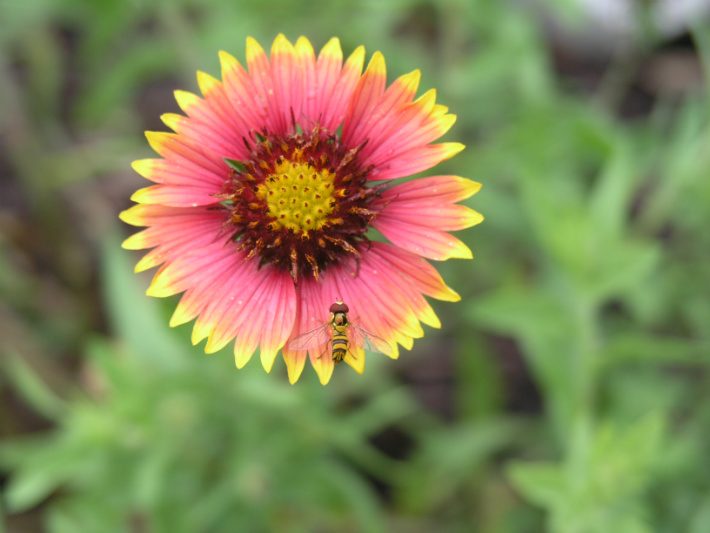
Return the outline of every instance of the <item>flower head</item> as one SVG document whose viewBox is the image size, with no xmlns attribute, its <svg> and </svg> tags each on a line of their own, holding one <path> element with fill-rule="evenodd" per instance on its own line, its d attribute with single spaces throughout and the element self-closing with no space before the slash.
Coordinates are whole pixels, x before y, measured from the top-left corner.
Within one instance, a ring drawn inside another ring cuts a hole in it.
<svg viewBox="0 0 710 533">
<path fill-rule="evenodd" d="M 456 121 L 445 106 L 436 103 L 433 89 L 416 98 L 419 70 L 400 77 L 387 87 L 384 57 L 376 51 L 363 74 L 365 52 L 361 46 L 344 62 L 338 39 L 331 39 L 316 56 L 310 42 L 302 36 L 293 44 L 280 34 L 272 45 L 270 58 L 253 38 L 247 39 L 247 68 L 226 52 L 220 52 L 222 81 L 198 71 L 197 79 L 202 96 L 176 90 L 176 100 L 185 114 L 166 114 L 161 118 L 174 133 L 147 132 L 148 143 L 162 157 L 136 161 L 132 168 L 155 184 L 137 191 L 131 198 L 138 204 L 120 214 L 125 223 L 148 227 L 124 241 L 125 249 L 152 249 L 137 263 L 136 272 L 159 266 L 147 293 L 158 298 L 183 293 L 169 324 L 175 326 L 194 320 L 192 342 L 206 341 L 205 352 L 214 353 L 233 341 L 236 366 L 243 367 L 258 348 L 264 368 L 269 372 L 279 351 L 283 352 L 291 382 L 298 380 L 308 356 L 322 383 L 328 383 L 334 366 L 327 327 L 306 346 L 296 340 L 328 323 L 334 308 L 344 309 L 352 326 L 345 361 L 362 373 L 365 345 L 396 359 L 400 345 L 410 350 L 414 339 L 423 336 L 422 323 L 438 328 L 441 324 L 424 296 L 456 302 L 459 298 L 426 259 L 471 258 L 471 250 L 449 233 L 481 222 L 482 215 L 457 203 L 477 192 L 481 185 L 455 175 L 395 181 L 428 169 L 461 151 L 460 143 L 435 143 Z M 374 228 L 390 242 L 370 241 Z"/>
</svg>

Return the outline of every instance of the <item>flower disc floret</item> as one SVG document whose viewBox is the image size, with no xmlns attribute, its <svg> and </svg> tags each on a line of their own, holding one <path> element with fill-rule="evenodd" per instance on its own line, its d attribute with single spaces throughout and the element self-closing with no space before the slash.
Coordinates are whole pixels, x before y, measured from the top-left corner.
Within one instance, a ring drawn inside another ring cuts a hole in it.
<svg viewBox="0 0 710 533">
<path fill-rule="evenodd" d="M 312 230 L 321 230 L 328 222 L 328 217 L 333 210 L 335 200 L 333 196 L 335 175 L 326 168 L 318 171 L 306 163 L 283 160 L 277 165 L 274 173 L 268 176 L 264 182 L 257 187 L 257 197 L 266 202 L 269 215 L 274 218 L 273 226 L 279 229 L 286 229 L 306 237 Z"/>
<path fill-rule="evenodd" d="M 360 256 L 360 246 L 367 243 L 366 231 L 378 211 L 376 200 L 382 187 L 367 185 L 369 168 L 360 166 L 357 156 L 361 147 L 346 149 L 337 137 L 316 127 L 309 134 L 297 133 L 289 136 L 257 135 L 250 147 L 250 158 L 243 162 L 236 162 L 224 188 L 224 205 L 229 211 L 233 238 L 250 258 L 258 255 L 261 265 L 271 264 L 288 271 L 296 282 L 303 275 L 317 279 L 324 269 L 345 259 Z"/>
</svg>

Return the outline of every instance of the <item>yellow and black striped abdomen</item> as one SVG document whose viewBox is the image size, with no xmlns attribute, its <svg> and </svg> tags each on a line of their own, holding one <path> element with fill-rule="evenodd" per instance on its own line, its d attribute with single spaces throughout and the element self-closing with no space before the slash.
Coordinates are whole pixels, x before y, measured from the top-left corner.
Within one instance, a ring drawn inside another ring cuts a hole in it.
<svg viewBox="0 0 710 533">
<path fill-rule="evenodd" d="M 342 361 L 347 353 L 349 345 L 346 328 L 343 327 L 333 326 L 332 339 L 332 358 L 336 363 Z"/>
</svg>

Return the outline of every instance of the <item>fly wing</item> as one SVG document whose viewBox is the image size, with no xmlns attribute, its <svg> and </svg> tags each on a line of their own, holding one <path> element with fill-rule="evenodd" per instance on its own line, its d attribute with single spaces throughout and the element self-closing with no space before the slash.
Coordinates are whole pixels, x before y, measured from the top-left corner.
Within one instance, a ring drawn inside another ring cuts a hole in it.
<svg viewBox="0 0 710 533">
<path fill-rule="evenodd" d="M 287 345 L 290 350 L 296 351 L 313 350 L 328 343 L 330 339 L 330 323 L 327 322 L 291 340 Z"/>
<path fill-rule="evenodd" d="M 349 340 L 355 347 L 364 349 L 371 352 L 390 353 L 391 349 L 386 341 L 380 337 L 364 329 L 355 322 L 351 321 L 349 328 Z"/>
</svg>

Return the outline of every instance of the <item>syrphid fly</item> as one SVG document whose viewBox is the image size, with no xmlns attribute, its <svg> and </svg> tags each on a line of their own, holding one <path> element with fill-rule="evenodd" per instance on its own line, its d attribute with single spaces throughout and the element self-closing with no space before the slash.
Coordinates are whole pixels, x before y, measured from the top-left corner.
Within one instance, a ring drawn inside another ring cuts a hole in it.
<svg viewBox="0 0 710 533">
<path fill-rule="evenodd" d="M 323 349 L 319 357 L 323 357 L 330 351 L 332 359 L 335 363 L 339 363 L 348 355 L 356 359 L 355 351 L 365 348 L 370 351 L 380 352 L 388 350 L 388 343 L 380 337 L 365 330 L 354 320 L 350 321 L 349 308 L 342 300 L 337 300 L 329 307 L 330 319 L 326 323 L 293 339 L 288 345 L 289 349 L 297 351 Z"/>
</svg>

